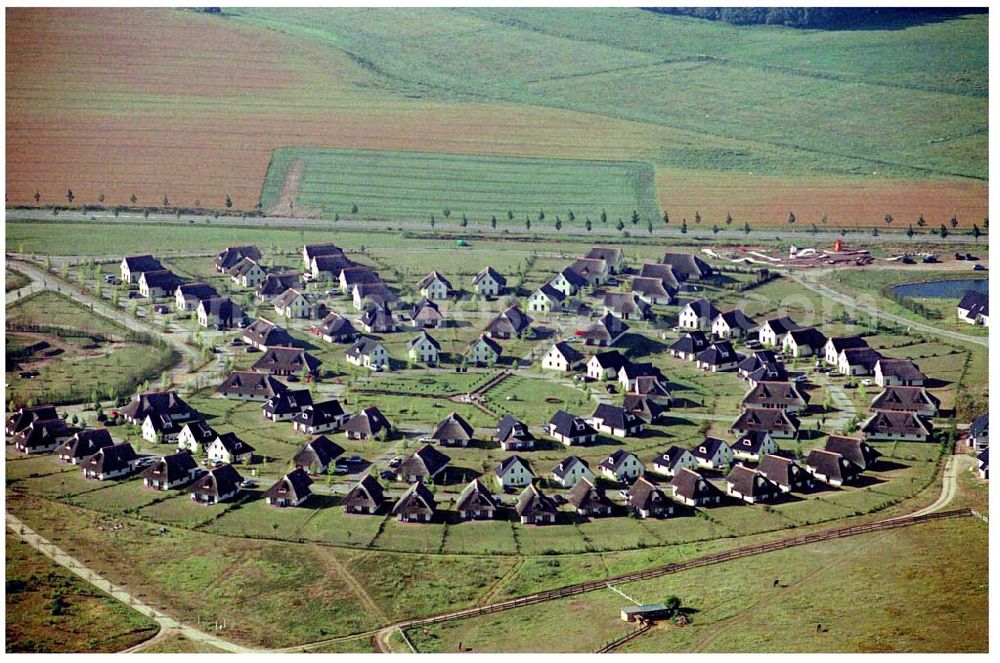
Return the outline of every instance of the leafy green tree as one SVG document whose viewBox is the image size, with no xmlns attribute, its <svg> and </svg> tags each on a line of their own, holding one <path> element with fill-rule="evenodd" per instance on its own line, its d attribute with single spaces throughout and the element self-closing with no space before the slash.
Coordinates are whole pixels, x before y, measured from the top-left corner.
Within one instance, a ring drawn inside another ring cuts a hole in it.
<svg viewBox="0 0 1000 663">
<path fill-rule="evenodd" d="M 925 227 L 927 222 L 922 214 L 920 214 L 917 221 L 917 225 L 922 228 Z"/>
<path fill-rule="evenodd" d="M 72 190 L 73 189 L 68 189 L 66 197 L 69 203 L 72 204 L 73 200 L 74 200 L 75 196 Z"/>
<path fill-rule="evenodd" d="M 169 206 L 169 202 L 168 198 L 166 194 L 164 194 L 162 201 L 162 205 L 163 207 L 167 207 Z"/>
<path fill-rule="evenodd" d="M 561 220 L 557 217 L 554 225 L 556 230 L 558 231 L 562 229 L 562 224 Z"/>
<path fill-rule="evenodd" d="M 39 204 L 41 196 L 40 192 L 37 189 L 33 197 L 35 201 L 36 205 Z"/>
<path fill-rule="evenodd" d="M 568 221 L 572 223 L 575 219 L 575 216 L 571 208 L 569 211 L 568 209 Z"/>
<path fill-rule="evenodd" d="M 622 231 L 625 227 L 623 222 L 622 219 L 619 219 L 616 227 L 618 231 Z"/>
<path fill-rule="evenodd" d="M 876 227 L 872 227 L 872 235 L 874 236 L 878 236 L 879 232 L 878 228 Z"/>
<path fill-rule="evenodd" d="M 747 236 L 751 232 L 751 228 L 749 223 L 745 222 L 743 227 L 743 231 Z"/>
<path fill-rule="evenodd" d="M 602 223 L 606 223 L 607 221 L 607 215 L 606 210 L 602 209 L 601 216 L 600 214 L 600 219 Z"/>
<path fill-rule="evenodd" d="M 508 210 L 507 213 L 508 220 L 512 221 L 514 218 L 514 212 L 513 214 L 512 210 Z"/>
<path fill-rule="evenodd" d="M 977 244 L 978 240 L 982 234 L 982 232 L 977 224 L 973 224 L 972 234 Z"/>
<path fill-rule="evenodd" d="M 669 225 L 669 216 L 667 211 L 664 211 L 663 216 L 663 221 L 664 225 Z"/>
<path fill-rule="evenodd" d="M 885 214 L 883 218 L 884 222 L 888 225 L 892 223 L 894 219 L 892 215 L 888 213 L 886 214 Z"/>
<path fill-rule="evenodd" d="M 954 229 L 958 226 L 958 221 L 957 216 L 952 216 L 949 223 L 950 223 L 951 228 Z"/>
<path fill-rule="evenodd" d="M 795 215 L 791 212 L 789 212 L 788 218 L 787 222 L 790 224 L 794 224 L 796 220 L 796 219 Z"/>
<path fill-rule="evenodd" d="M 495 215 L 493 215 L 491 219 L 491 228 L 495 229 L 497 226 L 497 219 Z"/>
<path fill-rule="evenodd" d="M 941 238 L 943 239 L 947 237 L 949 233 L 944 223 L 940 224 L 940 229 L 939 233 Z"/>
<path fill-rule="evenodd" d="M 727 212 L 725 223 L 728 226 L 732 224 L 734 219 L 733 218 L 731 214 L 732 213 Z"/>
<path fill-rule="evenodd" d="M 351 211 L 352 214 L 357 214 L 359 210 L 358 206 L 356 204 L 352 204 Z"/>
<path fill-rule="evenodd" d="M 720 226 L 719 228 L 718 224 L 713 224 L 713 229 L 712 227 L 713 233 L 714 234 L 718 234 L 719 230 L 720 232 Z"/>
<path fill-rule="evenodd" d="M 468 226 L 468 222 L 467 215 L 463 214 L 461 223 L 461 227 L 465 228 Z"/>
<path fill-rule="evenodd" d="M 640 217 L 637 211 L 635 210 L 634 209 L 631 217 L 631 221 L 633 225 L 637 225 L 640 219 Z"/>
<path fill-rule="evenodd" d="M 687 219 L 682 219 L 682 224 L 680 230 L 682 234 L 687 234 L 688 230 L 688 226 L 686 220 Z"/>
<path fill-rule="evenodd" d="M 592 221 L 588 218 L 587 217 L 585 224 L 586 229 L 589 233 L 592 229 Z"/>
<path fill-rule="evenodd" d="M 907 231 L 906 230 L 906 234 L 912 241 L 912 238 L 915 234 L 912 224 L 910 226 L 909 224 Z"/>
<path fill-rule="evenodd" d="M 540 209 L 538 215 L 538 221 L 543 221 L 545 218 L 544 210 Z"/>
<path fill-rule="evenodd" d="M 699 211 L 697 211 L 696 210 L 694 219 L 696 224 L 700 224 L 702 219 L 702 218 Z"/>
<path fill-rule="evenodd" d="M 530 232 L 531 227 L 531 223 L 530 218 L 526 216 L 526 219 L 525 224 L 526 230 L 529 230 Z"/>
<path fill-rule="evenodd" d="M 102 193 L 99 193 L 97 199 L 99 203 L 103 204 L 105 199 L 105 196 L 102 191 Z"/>
<path fill-rule="evenodd" d="M 433 214 L 432 214 L 430 218 L 430 226 L 433 228 L 435 225 L 435 218 Z"/>
<path fill-rule="evenodd" d="M 652 221 L 648 221 L 647 224 L 647 230 L 649 234 L 653 234 L 653 226 Z"/>
<path fill-rule="evenodd" d="M 137 195 L 133 192 L 131 194 L 129 199 L 132 205 L 134 205 L 137 203 L 138 199 Z"/>
</svg>

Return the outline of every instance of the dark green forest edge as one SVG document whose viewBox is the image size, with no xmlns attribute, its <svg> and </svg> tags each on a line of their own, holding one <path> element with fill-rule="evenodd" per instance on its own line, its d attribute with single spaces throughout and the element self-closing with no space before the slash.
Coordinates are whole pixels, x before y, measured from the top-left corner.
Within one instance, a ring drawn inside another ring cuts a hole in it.
<svg viewBox="0 0 1000 663">
<path fill-rule="evenodd" d="M 795 7 L 750 7 L 746 8 L 730 7 L 717 8 L 709 7 L 683 7 L 677 8 L 647 8 L 650 12 L 724 22 L 734 25 L 781 25 L 787 27 L 807 29 L 883 29 L 908 26 L 916 23 L 943 20 L 964 14 L 987 13 L 985 8 L 849 8 Z"/>
</svg>

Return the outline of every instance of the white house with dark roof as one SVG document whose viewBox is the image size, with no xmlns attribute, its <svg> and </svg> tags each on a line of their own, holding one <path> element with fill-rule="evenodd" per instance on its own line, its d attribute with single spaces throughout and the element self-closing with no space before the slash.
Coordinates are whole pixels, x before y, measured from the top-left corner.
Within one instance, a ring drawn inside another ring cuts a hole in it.
<svg viewBox="0 0 1000 663">
<path fill-rule="evenodd" d="M 439 362 L 440 345 L 430 334 L 422 330 L 419 334 L 407 342 L 407 354 L 411 361 L 431 366 L 435 365 Z"/>
<path fill-rule="evenodd" d="M 617 449 L 598 464 L 598 471 L 607 478 L 619 482 L 630 482 L 643 474 L 644 468 L 642 463 L 634 453 L 623 449 Z"/>
<path fill-rule="evenodd" d="M 706 437 L 702 442 L 694 447 L 690 451 L 700 468 L 717 470 L 728 468 L 732 463 L 734 459 L 732 448 L 724 441 L 720 439 L 711 437 Z"/>
<path fill-rule="evenodd" d="M 553 287 L 551 284 L 547 283 L 536 290 L 528 297 L 528 310 L 534 312 L 553 313 L 557 313 L 562 311 L 567 298 L 565 294 Z"/>
<path fill-rule="evenodd" d="M 384 345 L 378 340 L 368 337 L 361 337 L 345 352 L 345 358 L 349 363 L 377 371 L 389 369 L 389 355 Z"/>
<path fill-rule="evenodd" d="M 607 433 L 615 437 L 623 438 L 636 435 L 643 430 L 644 422 L 639 417 L 619 406 L 606 403 L 600 403 L 588 421 L 598 431 Z"/>
<path fill-rule="evenodd" d="M 256 288 L 264 279 L 266 275 L 266 271 L 253 259 L 245 257 L 233 266 L 229 271 L 229 275 L 233 283 L 244 288 Z"/>
<path fill-rule="evenodd" d="M 490 266 L 487 266 L 474 277 L 472 283 L 474 292 L 480 296 L 493 297 L 499 296 L 507 284 L 506 278 Z"/>
<path fill-rule="evenodd" d="M 865 339 L 858 335 L 849 335 L 847 336 L 837 336 L 828 338 L 823 351 L 824 360 L 828 365 L 833 366 L 837 365 L 842 351 L 847 349 L 862 348 L 868 348 L 869 345 Z"/>
<path fill-rule="evenodd" d="M 120 265 L 121 280 L 125 283 L 138 283 L 141 274 L 147 271 L 158 271 L 164 269 L 163 265 L 153 256 L 149 254 L 129 256 L 124 257 Z"/>
<path fill-rule="evenodd" d="M 289 288 L 275 298 L 272 303 L 278 316 L 286 318 L 294 318 L 307 319 L 312 316 L 313 308 L 305 294 L 300 290 L 293 288 Z"/>
<path fill-rule="evenodd" d="M 449 294 L 453 288 L 450 282 L 436 271 L 432 272 L 419 281 L 416 288 L 422 296 L 432 301 L 448 299 Z"/>
<path fill-rule="evenodd" d="M 594 475 L 586 461 L 576 456 L 568 456 L 552 468 L 552 476 L 554 481 L 565 488 L 570 488 L 574 486 L 576 482 L 583 478 L 593 481 Z"/>
<path fill-rule="evenodd" d="M 744 435 L 741 435 L 731 446 L 733 460 L 753 462 L 758 462 L 764 455 L 775 454 L 778 450 L 777 444 L 772 436 L 767 431 L 750 431 Z"/>
<path fill-rule="evenodd" d="M 605 261 L 609 274 L 619 274 L 623 272 L 625 267 L 625 259 L 623 251 L 619 248 L 615 247 L 591 247 L 583 257 L 584 259 Z"/>
<path fill-rule="evenodd" d="M 541 366 L 545 369 L 563 372 L 572 372 L 579 363 L 583 359 L 584 355 L 578 351 L 565 341 L 559 341 L 552 346 L 542 358 Z"/>
<path fill-rule="evenodd" d="M 964 295 L 957 306 L 956 311 L 958 319 L 969 324 L 989 326 L 989 299 L 988 294 L 972 290 L 968 290 Z"/>
<path fill-rule="evenodd" d="M 140 294 L 144 297 L 151 298 L 159 298 L 166 297 L 175 292 L 177 285 L 180 280 L 171 270 L 163 269 L 164 270 L 146 271 L 142 272 L 138 280 L 139 290 Z"/>
<path fill-rule="evenodd" d="M 892 386 L 923 386 L 926 378 L 913 361 L 906 359 L 898 359 L 880 358 L 876 364 L 874 374 L 876 384 L 881 387 Z"/>
<path fill-rule="evenodd" d="M 732 309 L 732 310 L 718 313 L 713 319 L 711 325 L 711 331 L 714 336 L 721 339 L 742 338 L 749 335 L 758 329 L 757 323 L 746 315 L 741 309 Z"/>
<path fill-rule="evenodd" d="M 782 347 L 784 352 L 794 357 L 802 357 L 814 355 L 822 355 L 827 341 L 827 337 L 813 327 L 791 330 L 786 333 L 782 340 Z"/>
<path fill-rule="evenodd" d="M 802 328 L 790 318 L 786 316 L 779 317 L 767 320 L 759 327 L 758 334 L 758 341 L 763 345 L 767 347 L 775 347 L 782 346 L 785 335 L 792 330 Z"/>
<path fill-rule="evenodd" d="M 524 458 L 514 455 L 506 458 L 499 463 L 494 469 L 494 474 L 502 489 L 506 490 L 513 488 L 523 487 L 531 484 L 535 477 L 528 462 Z"/>
<path fill-rule="evenodd" d="M 588 377 L 594 380 L 602 380 L 617 379 L 621 367 L 630 362 L 626 357 L 616 350 L 615 351 L 601 352 L 591 356 L 586 365 Z"/>
<path fill-rule="evenodd" d="M 588 280 L 569 267 L 567 267 L 553 277 L 548 283 L 551 287 L 560 292 L 566 297 L 571 297 L 577 294 L 580 289 L 588 286 Z"/>
<path fill-rule="evenodd" d="M 671 477 L 675 475 L 677 471 L 685 468 L 695 470 L 699 467 L 699 462 L 689 450 L 679 446 L 672 445 L 667 451 L 659 455 L 653 460 L 652 465 L 653 471 L 666 476 Z"/>
<path fill-rule="evenodd" d="M 219 294 L 215 288 L 209 284 L 202 282 L 194 282 L 192 283 L 183 283 L 177 286 L 175 290 L 175 308 L 179 311 L 195 311 L 202 300 L 218 297 Z"/>
<path fill-rule="evenodd" d="M 567 446 L 581 445 L 593 442 L 597 436 L 596 430 L 582 418 L 559 409 L 552 417 L 546 427 L 546 433 Z"/>
<path fill-rule="evenodd" d="M 484 333 L 477 338 L 470 342 L 466 347 L 465 358 L 468 363 L 479 366 L 487 366 L 492 365 L 498 362 L 502 353 L 502 346 Z"/>
<path fill-rule="evenodd" d="M 691 330 L 707 331 L 711 329 L 713 321 L 720 313 L 710 301 L 704 298 L 700 298 L 688 302 L 684 305 L 679 314 L 678 320 L 678 324 L 682 329 Z"/>
</svg>

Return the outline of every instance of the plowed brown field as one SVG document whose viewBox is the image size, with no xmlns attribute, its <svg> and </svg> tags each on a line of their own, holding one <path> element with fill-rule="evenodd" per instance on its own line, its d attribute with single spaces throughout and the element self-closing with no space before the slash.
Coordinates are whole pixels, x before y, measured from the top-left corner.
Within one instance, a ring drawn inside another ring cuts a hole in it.
<svg viewBox="0 0 1000 663">
<path fill-rule="evenodd" d="M 8 9 L 7 18 L 7 198 L 9 204 L 30 204 L 36 189 L 45 203 L 66 203 L 66 189 L 74 189 L 76 203 L 94 203 L 103 192 L 106 204 L 126 204 L 133 191 L 141 204 L 159 204 L 165 194 L 171 204 L 219 207 L 228 193 L 238 209 L 254 208 L 273 148 L 289 145 L 405 150 L 532 157 L 653 160 L 653 146 L 668 143 L 699 145 L 711 139 L 684 131 L 582 113 L 512 104 L 448 103 L 401 96 L 346 54 L 223 18 L 176 10 L 58 10 Z M 963 225 L 986 216 L 986 183 L 877 180 L 859 185 L 856 179 L 794 180 L 727 173 L 706 173 L 658 168 L 657 185 L 662 205 L 677 219 L 700 211 L 705 223 L 722 222 L 728 210 L 739 223 L 784 225 L 791 209 L 805 226 L 827 213 L 831 225 L 880 224 L 883 214 L 892 212 L 898 226 L 922 214 L 935 224 L 957 213 Z"/>
</svg>

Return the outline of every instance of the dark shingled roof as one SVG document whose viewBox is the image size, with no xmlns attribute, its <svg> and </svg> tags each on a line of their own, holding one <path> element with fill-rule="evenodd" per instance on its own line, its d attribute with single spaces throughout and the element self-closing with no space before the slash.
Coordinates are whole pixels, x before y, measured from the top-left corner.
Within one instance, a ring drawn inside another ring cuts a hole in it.
<svg viewBox="0 0 1000 663">
<path fill-rule="evenodd" d="M 580 335 L 583 339 L 591 339 L 601 341 L 610 342 L 629 330 L 629 326 L 621 320 L 610 313 L 607 313 L 596 321 L 586 327 Z"/>
<path fill-rule="evenodd" d="M 315 244 L 306 244 L 304 247 L 304 252 L 307 258 L 311 260 L 312 258 L 321 256 L 338 255 L 343 255 L 343 249 L 332 243 L 319 243 Z"/>
<path fill-rule="evenodd" d="M 346 355 L 352 357 L 362 357 L 370 354 L 374 352 L 377 346 L 381 345 L 380 341 L 374 338 L 366 336 L 360 336 L 346 352 Z"/>
<path fill-rule="evenodd" d="M 179 479 L 189 477 L 192 471 L 198 467 L 198 463 L 190 451 L 185 451 L 163 456 L 139 474 L 139 477 L 144 479 L 159 480 L 169 483 L 175 482 Z"/>
<path fill-rule="evenodd" d="M 732 446 L 733 451 L 751 455 L 759 455 L 762 447 L 768 436 L 767 432 L 753 430 L 740 437 Z"/>
<path fill-rule="evenodd" d="M 316 270 L 320 272 L 327 272 L 333 275 L 334 278 L 338 278 L 344 270 L 350 269 L 355 266 L 355 263 L 342 254 L 332 254 L 328 255 L 316 256 L 310 261 L 315 263 Z"/>
<path fill-rule="evenodd" d="M 706 437 L 701 443 L 690 449 L 690 453 L 698 458 L 706 460 L 711 460 L 721 448 L 729 445 L 723 440 L 712 437 Z"/>
<path fill-rule="evenodd" d="M 143 421 L 148 414 L 161 415 L 166 414 L 176 418 L 181 418 L 195 414 L 195 410 L 188 405 L 173 389 L 164 391 L 146 392 L 141 394 L 121 411 L 124 417 L 138 421 Z"/>
<path fill-rule="evenodd" d="M 591 247 L 584 256 L 585 259 L 603 260 L 609 264 L 613 264 L 623 257 L 622 249 L 615 247 Z"/>
<path fill-rule="evenodd" d="M 711 321 L 719 314 L 719 310 L 708 300 L 704 298 L 700 298 L 688 301 L 682 306 L 682 310 L 691 308 L 699 318 L 708 317 Z"/>
<path fill-rule="evenodd" d="M 433 477 L 449 463 L 451 458 L 430 445 L 425 444 L 403 460 L 397 470 L 399 477 L 408 475 Z"/>
<path fill-rule="evenodd" d="M 40 405 L 32 407 L 23 407 L 17 410 L 7 417 L 6 422 L 6 434 L 9 436 L 26 428 L 34 421 L 54 420 L 59 418 L 55 407 L 51 405 Z"/>
<path fill-rule="evenodd" d="M 125 442 L 101 448 L 96 453 L 85 460 L 82 466 L 86 469 L 99 473 L 108 473 L 120 470 L 129 466 L 130 462 L 135 461 L 138 457 L 130 443 Z"/>
<path fill-rule="evenodd" d="M 210 469 L 205 475 L 195 480 L 187 492 L 219 497 L 237 491 L 243 478 L 230 463 Z"/>
<path fill-rule="evenodd" d="M 590 510 L 605 509 L 610 507 L 611 503 L 602 490 L 597 489 L 591 481 L 585 477 L 581 477 L 569 492 L 568 502 L 576 509 Z"/>
<path fill-rule="evenodd" d="M 282 309 L 286 308 L 291 305 L 294 301 L 300 297 L 308 301 L 308 299 L 303 292 L 295 288 L 288 288 L 272 300 L 272 304 L 277 308 Z"/>
<path fill-rule="evenodd" d="M 842 351 L 849 366 L 860 366 L 869 371 L 873 371 L 877 362 L 883 357 L 876 350 L 869 348 L 850 348 Z"/>
<path fill-rule="evenodd" d="M 436 508 L 436 502 L 434 496 L 430 491 L 421 481 L 417 481 L 409 487 L 405 493 L 400 497 L 391 510 L 392 515 L 427 515 L 432 517 Z"/>
<path fill-rule="evenodd" d="M 552 470 L 553 474 L 559 478 L 562 479 L 566 477 L 568 471 L 570 470 L 578 463 L 589 469 L 589 464 L 584 460 L 576 456 L 569 456 L 558 463 Z"/>
<path fill-rule="evenodd" d="M 757 326 L 756 322 L 745 314 L 742 309 L 735 309 L 720 313 L 715 317 L 721 317 L 730 329 L 739 329 L 744 331 L 748 331 Z"/>
<path fill-rule="evenodd" d="M 244 257 L 228 270 L 231 277 L 240 277 L 251 271 L 253 267 L 257 267 L 264 271 L 256 261 L 248 257 Z"/>
<path fill-rule="evenodd" d="M 373 437 L 377 435 L 383 430 L 387 431 L 391 429 L 391 425 L 387 419 L 376 406 L 370 406 L 365 408 L 351 417 L 345 425 L 345 431 L 366 434 Z"/>
<path fill-rule="evenodd" d="M 665 286 L 676 292 L 679 288 L 680 282 L 685 279 L 682 275 L 675 270 L 672 266 L 658 263 L 644 263 L 640 271 L 639 278 L 653 278 L 661 280 Z"/>
<path fill-rule="evenodd" d="M 299 275 L 294 273 L 284 273 L 282 274 L 267 274 L 264 279 L 257 287 L 256 292 L 256 296 L 261 299 L 271 296 L 275 296 L 280 294 L 291 288 L 300 287 L 302 284 Z"/>
<path fill-rule="evenodd" d="M 737 367 L 740 372 L 757 381 L 763 380 L 780 381 L 787 379 L 787 373 L 783 364 L 777 357 L 774 351 L 767 350 L 755 352 L 739 363 Z"/>
<path fill-rule="evenodd" d="M 733 425 L 731 430 L 758 430 L 770 432 L 783 431 L 796 432 L 799 428 L 799 423 L 796 417 L 782 410 L 773 410 L 757 408 L 746 408 Z"/>
<path fill-rule="evenodd" d="M 553 287 L 549 282 L 541 286 L 537 291 L 546 295 L 548 298 L 560 303 L 564 301 L 566 296 L 562 292 Z"/>
<path fill-rule="evenodd" d="M 554 516 L 557 512 L 556 506 L 552 499 L 545 495 L 532 483 L 524 489 L 520 495 L 515 508 L 516 513 L 521 517 L 528 517 L 543 513 L 549 513 Z"/>
<path fill-rule="evenodd" d="M 676 294 L 677 289 L 668 285 L 663 279 L 652 277 L 647 277 L 637 276 L 632 279 L 631 286 L 631 292 L 649 297 L 671 297 Z"/>
<path fill-rule="evenodd" d="M 497 500 L 492 494 L 484 485 L 479 478 L 475 478 L 467 484 L 456 499 L 455 511 L 469 511 L 477 513 L 493 513 L 498 507 Z"/>
<path fill-rule="evenodd" d="M 739 361 L 742 357 L 734 348 L 731 342 L 727 341 L 719 341 L 714 343 L 708 348 L 697 355 L 697 361 L 713 366 L 718 366 L 728 364 L 734 364 Z"/>
<path fill-rule="evenodd" d="M 686 354 L 696 354 L 701 352 L 709 346 L 709 342 L 705 333 L 700 331 L 691 331 L 684 334 L 669 347 L 669 351 Z"/>
<path fill-rule="evenodd" d="M 913 381 L 926 379 L 926 377 L 919 369 L 914 362 L 908 359 L 894 359 L 882 358 L 878 362 L 883 376 L 890 376 L 895 377 L 901 380 L 908 380 Z"/>
<path fill-rule="evenodd" d="M 497 427 L 497 441 L 504 442 L 514 438 L 525 440 L 533 439 L 533 435 L 529 431 L 528 426 L 516 418 L 509 414 L 505 414 L 500 420 Z"/>
<path fill-rule="evenodd" d="M 227 452 L 234 455 L 242 455 L 251 453 L 256 449 L 238 437 L 235 432 L 227 432 L 220 435 L 216 438 Z"/>
<path fill-rule="evenodd" d="M 331 423 L 340 419 L 345 413 L 338 399 L 332 399 L 325 401 L 304 406 L 293 418 L 293 422 L 306 426 L 316 427 L 329 425 Z"/>
<path fill-rule="evenodd" d="M 837 354 L 846 349 L 868 348 L 869 346 L 865 339 L 858 335 L 845 336 L 829 337 L 828 342 L 834 349 Z"/>
<path fill-rule="evenodd" d="M 276 499 L 283 498 L 295 501 L 311 495 L 310 485 L 314 482 L 303 468 L 296 468 L 274 483 L 265 493 L 265 497 Z"/>
<path fill-rule="evenodd" d="M 494 473 L 498 476 L 502 476 L 509 469 L 516 464 L 522 465 L 529 474 L 533 477 L 534 475 L 529 462 L 522 457 L 515 454 L 504 459 L 494 468 Z"/>
<path fill-rule="evenodd" d="M 908 435 L 929 435 L 933 429 L 931 423 L 915 413 L 907 412 L 880 411 L 875 413 L 862 427 L 862 431 L 867 434 Z"/>
<path fill-rule="evenodd" d="M 414 306 L 410 314 L 411 319 L 415 322 L 428 322 L 441 321 L 443 317 L 437 304 L 433 301 L 426 298 L 421 298 Z"/>
<path fill-rule="evenodd" d="M 637 416 L 633 414 L 624 408 L 606 403 L 602 403 L 597 406 L 591 418 L 593 420 L 602 420 L 603 424 L 612 428 L 626 430 L 640 423 Z"/>
<path fill-rule="evenodd" d="M 989 316 L 989 298 L 987 293 L 983 293 L 973 290 L 969 290 L 964 294 L 957 307 L 969 311 L 969 315 L 973 317 L 980 315 Z"/>
<path fill-rule="evenodd" d="M 67 456 L 74 459 L 87 457 L 95 453 L 102 448 L 112 446 L 114 442 L 109 431 L 103 428 L 79 431 L 71 438 L 56 448 L 55 453 L 59 456 Z"/>
<path fill-rule="evenodd" d="M 358 333 L 352 324 L 347 318 L 335 313 L 330 313 L 325 317 L 320 326 L 320 330 L 323 335 L 334 337 L 355 337 Z"/>
<path fill-rule="evenodd" d="M 499 356 L 502 352 L 502 346 L 484 333 L 481 333 L 479 337 L 469 342 L 466 347 L 468 352 L 478 344 L 481 342 L 485 344 L 494 352 Z"/>
<path fill-rule="evenodd" d="M 276 378 L 268 374 L 255 371 L 235 371 L 217 388 L 217 393 L 225 395 L 238 396 L 249 398 L 263 398 L 268 399 L 287 390 L 287 386 Z"/>
<path fill-rule="evenodd" d="M 656 465 L 665 466 L 673 470 L 684 455 L 692 452 L 682 447 L 673 444 L 672 446 L 655 458 L 653 462 Z"/>
<path fill-rule="evenodd" d="M 861 439 L 835 435 L 830 435 L 827 439 L 824 450 L 838 453 L 862 468 L 869 468 L 882 454 Z"/>
<path fill-rule="evenodd" d="M 246 245 L 242 246 L 235 246 L 229 247 L 218 253 L 215 259 L 215 264 L 217 268 L 227 270 L 245 257 L 255 260 L 260 260 L 261 254 L 257 247 L 252 245 Z"/>
<path fill-rule="evenodd" d="M 720 491 L 712 484 L 703 478 L 699 473 L 687 468 L 681 468 L 676 473 L 671 483 L 677 496 L 687 499 L 694 499 L 699 500 L 714 497 L 720 494 Z"/>
<path fill-rule="evenodd" d="M 373 511 L 377 510 L 381 505 L 384 499 L 384 492 L 382 486 L 371 474 L 367 474 L 347 492 L 341 504 L 354 508 L 367 507 Z"/>
<path fill-rule="evenodd" d="M 553 348 L 564 357 L 569 364 L 575 363 L 583 359 L 584 355 L 565 341 L 559 341 L 554 344 Z"/>
<path fill-rule="evenodd" d="M 441 347 L 437 340 L 426 331 L 423 330 L 407 342 L 407 348 L 408 350 L 412 349 L 423 342 L 426 341 L 437 350 L 440 351 Z"/>
<path fill-rule="evenodd" d="M 597 433 L 584 419 L 566 412 L 562 410 L 558 410 L 552 417 L 549 422 L 553 427 L 554 432 L 565 437 L 578 437 Z"/>
<path fill-rule="evenodd" d="M 622 449 L 618 449 L 613 452 L 603 460 L 600 462 L 598 467 L 610 470 L 615 472 L 630 458 L 638 459 L 633 452 Z"/>
<path fill-rule="evenodd" d="M 312 397 L 311 392 L 307 389 L 303 389 L 293 390 L 289 389 L 277 394 L 268 399 L 262 405 L 262 411 L 267 414 L 278 415 L 298 412 L 304 407 L 312 404 Z"/>
<path fill-rule="evenodd" d="M 970 434 L 974 437 L 978 437 L 984 433 L 988 433 L 989 423 L 989 415 L 988 412 L 977 416 L 971 423 L 969 430 Z"/>
<path fill-rule="evenodd" d="M 450 281 L 436 271 L 432 271 L 417 283 L 416 289 L 420 290 L 425 288 L 435 281 L 439 281 L 443 283 L 450 292 L 453 289 Z"/>
<path fill-rule="evenodd" d="M 821 348 L 826 345 L 827 337 L 814 327 L 799 329 L 789 331 L 788 334 L 797 345 L 807 345 L 813 348 Z"/>
<path fill-rule="evenodd" d="M 270 346 L 252 366 L 252 370 L 268 373 L 286 372 L 295 375 L 300 375 L 305 368 L 308 373 L 315 374 L 322 362 L 301 348 L 278 346 Z"/>
<path fill-rule="evenodd" d="M 490 266 L 487 266 L 474 277 L 473 281 L 473 285 L 477 285 L 488 275 L 501 287 L 506 286 L 507 280 Z"/>
<path fill-rule="evenodd" d="M 201 282 L 194 282 L 192 283 L 183 283 L 177 286 L 175 292 L 180 292 L 185 299 L 195 299 L 200 301 L 218 297 L 219 293 L 214 287 L 207 283 Z"/>
<path fill-rule="evenodd" d="M 767 320 L 762 326 L 766 326 L 773 330 L 779 336 L 789 331 L 801 329 L 802 327 L 796 323 L 787 315 Z"/>
<path fill-rule="evenodd" d="M 283 346 L 292 346 L 296 344 L 285 329 L 263 318 L 259 318 L 246 327 L 243 331 L 244 338 L 261 346 L 268 346 L 272 345 Z"/>
<path fill-rule="evenodd" d="M 712 269 L 710 265 L 695 255 L 687 253 L 678 253 L 666 252 L 660 262 L 671 266 L 684 280 L 702 278 L 711 275 Z"/>
<path fill-rule="evenodd" d="M 217 434 L 211 426 L 203 421 L 199 420 L 185 423 L 181 430 L 182 433 L 185 429 L 189 430 L 192 437 L 195 442 L 201 445 L 209 443 L 217 437 Z"/>
<path fill-rule="evenodd" d="M 127 256 L 124 259 L 126 265 L 131 273 L 163 270 L 162 264 L 150 254 L 143 254 L 145 255 Z"/>
<path fill-rule="evenodd" d="M 592 356 L 591 360 L 595 360 L 602 369 L 612 369 L 617 373 L 621 367 L 630 362 L 623 354 L 616 350 L 615 351 L 601 352 L 597 353 Z"/>
<path fill-rule="evenodd" d="M 320 435 L 315 437 L 304 445 L 302 449 L 293 457 L 293 463 L 300 466 L 309 466 L 313 465 L 328 466 L 344 453 L 344 449 L 324 435 Z"/>
<path fill-rule="evenodd" d="M 366 266 L 342 266 L 340 272 L 341 282 L 347 289 L 356 284 L 371 284 L 381 282 L 381 278 L 377 272 Z"/>
<path fill-rule="evenodd" d="M 791 488 L 796 487 L 802 479 L 804 470 L 792 459 L 773 454 L 765 454 L 758 463 L 758 470 L 769 479 L 782 487 Z"/>
<path fill-rule="evenodd" d="M 648 314 L 651 308 L 650 304 L 639 298 L 634 293 L 610 292 L 606 292 L 603 299 L 603 306 L 611 310 L 620 315 L 631 314 L 637 314 L 644 318 Z"/>
</svg>

